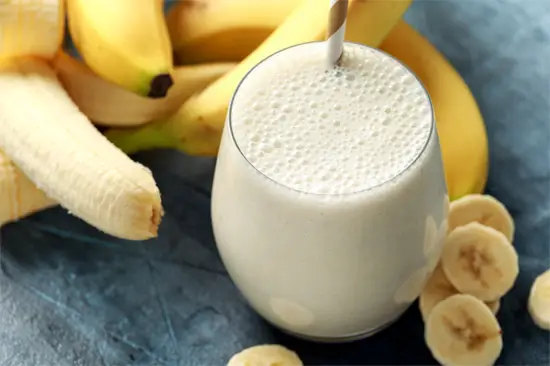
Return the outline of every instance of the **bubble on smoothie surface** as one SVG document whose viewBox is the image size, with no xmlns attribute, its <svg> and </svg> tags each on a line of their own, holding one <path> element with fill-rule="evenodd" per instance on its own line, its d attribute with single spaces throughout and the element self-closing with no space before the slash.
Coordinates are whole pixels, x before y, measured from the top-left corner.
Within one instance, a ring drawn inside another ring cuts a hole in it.
<svg viewBox="0 0 550 366">
<path fill-rule="evenodd" d="M 325 46 L 321 43 L 313 43 L 276 54 L 255 68 L 244 80 L 238 90 L 232 105 L 232 130 L 236 141 L 243 154 L 262 173 L 276 181 L 298 191 L 321 194 L 345 194 L 365 190 L 390 180 L 408 168 L 422 152 L 429 138 L 432 120 L 430 103 L 426 92 L 409 71 L 389 56 L 358 45 L 346 44 L 341 66 L 329 71 L 324 69 Z"/>
</svg>

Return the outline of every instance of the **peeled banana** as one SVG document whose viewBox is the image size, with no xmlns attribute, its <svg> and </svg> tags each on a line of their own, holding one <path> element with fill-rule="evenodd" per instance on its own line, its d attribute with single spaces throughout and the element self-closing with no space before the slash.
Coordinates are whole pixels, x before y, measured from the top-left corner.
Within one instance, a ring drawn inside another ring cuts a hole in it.
<svg viewBox="0 0 550 366">
<path fill-rule="evenodd" d="M 496 318 L 487 305 L 480 300 L 470 295 L 457 294 L 451 296 L 440 302 L 434 307 L 428 317 L 425 328 L 425 341 L 435 359 L 443 365 L 451 366 L 474 365 L 494 365 L 503 349 L 502 331 Z"/>
<path fill-rule="evenodd" d="M 535 324 L 542 329 L 546 330 L 550 330 L 550 269 L 537 276 L 531 288 L 528 300 L 528 311 Z"/>
<path fill-rule="evenodd" d="M 173 64 L 172 49 L 163 11 L 163 5 L 157 0 L 67 0 L 68 23 L 73 42 L 88 66 L 101 77 L 139 95 L 154 98 L 164 98 L 173 83 Z"/>
<path fill-rule="evenodd" d="M 503 234 L 490 227 L 474 222 L 457 228 L 448 235 L 442 252 L 441 263 L 446 276 L 456 289 L 463 293 L 469 294 L 485 301 L 496 301 L 509 291 L 514 284 L 519 272 L 519 263 L 518 256 L 514 248 Z"/>
<path fill-rule="evenodd" d="M 328 10 L 331 3 L 314 0 L 304 0 L 294 10 L 267 39 L 233 69 L 201 92 L 188 99 L 172 117 L 165 121 L 159 121 L 147 127 L 152 133 L 173 136 L 173 147 L 192 155 L 214 156 L 217 152 L 230 99 L 238 83 L 251 68 L 266 57 L 284 48 L 301 43 L 325 38 Z M 399 5 L 381 5 L 388 2 L 350 0 L 346 32 L 356 37 L 362 33 L 361 43 L 374 46 L 381 41 L 410 5 L 410 1 L 394 2 Z M 122 146 L 129 151 L 136 151 L 154 147 L 147 140 L 147 135 L 138 129 L 122 133 L 107 131 L 106 136 L 116 144 Z M 385 21 L 384 26 L 375 29 L 369 27 L 369 22 L 378 16 Z M 266 5 L 265 11 L 270 12 L 270 6 Z M 388 14 L 380 14 L 385 10 Z M 270 5 L 278 2 L 269 2 Z"/>
<path fill-rule="evenodd" d="M 48 59 L 54 56 L 63 41 L 65 16 L 64 9 L 64 0 L 43 0 L 39 1 L 19 0 L 2 0 L 0 4 L 0 59 L 6 59 L 23 56 L 33 56 Z"/>
<path fill-rule="evenodd" d="M 452 202 L 451 205 L 448 219 L 449 223 L 449 229 L 452 230 L 457 227 L 462 226 L 471 222 L 478 222 L 484 225 L 489 226 L 504 234 L 509 241 L 512 242 L 515 229 L 514 221 L 507 209 L 502 203 L 495 198 L 489 195 L 474 194 L 470 194 Z"/>
<path fill-rule="evenodd" d="M 303 366 L 302 362 L 296 353 L 283 346 L 274 344 L 268 344 L 266 345 L 258 345 L 247 348 L 232 356 L 226 366 Z"/>
<path fill-rule="evenodd" d="M 488 171 L 488 144 L 485 125 L 477 104 L 467 85 L 460 75 L 438 50 L 426 39 L 401 19 L 396 26 L 391 30 L 380 46 L 382 50 L 394 56 L 410 68 L 419 78 L 425 86 L 432 100 L 441 148 L 448 191 L 451 201 L 471 193 L 482 193 L 486 184 Z"/>
<path fill-rule="evenodd" d="M 174 84 L 170 89 L 165 98 L 152 99 L 135 94 L 115 84 L 101 78 L 96 74 L 85 64 L 73 58 L 65 52 L 61 52 L 54 58 L 54 67 L 60 80 L 72 99 L 83 113 L 97 125 L 114 126 L 132 126 L 141 125 L 156 119 L 165 118 L 176 111 L 186 99 L 193 94 L 202 90 L 212 82 L 233 68 L 237 64 L 231 63 L 211 63 L 176 67 L 173 72 Z"/>
<path fill-rule="evenodd" d="M 13 163 L 1 150 L 0 153 L 0 227 L 6 224 L 36 212 L 56 205 L 56 202 L 51 199 L 42 191 L 37 188 Z"/>
<path fill-rule="evenodd" d="M 176 2 L 167 14 L 166 19 L 173 47 L 179 64 L 194 64 L 212 62 L 238 62 L 242 60 L 264 41 L 284 20 L 302 0 L 280 0 L 268 2 L 253 0 L 201 0 L 199 1 L 182 1 Z"/>
<path fill-rule="evenodd" d="M 132 161 L 121 151 L 108 142 L 74 104 L 57 79 L 49 65 L 37 59 L 21 58 L 0 64 L 0 89 L 3 93 L 0 102 L 0 148 L 45 194 L 88 223 L 107 233 L 121 238 L 138 240 L 147 239 L 156 236 L 163 213 L 160 194 L 150 171 L 143 166 Z"/>
</svg>

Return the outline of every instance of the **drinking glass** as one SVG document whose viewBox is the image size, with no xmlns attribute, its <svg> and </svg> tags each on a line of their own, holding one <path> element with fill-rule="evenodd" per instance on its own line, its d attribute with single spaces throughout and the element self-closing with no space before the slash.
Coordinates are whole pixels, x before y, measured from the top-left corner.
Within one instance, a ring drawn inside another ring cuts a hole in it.
<svg viewBox="0 0 550 366">
<path fill-rule="evenodd" d="M 234 99 L 239 93 L 242 83 L 262 66 L 264 60 L 249 72 L 236 90 L 228 112 L 218 155 L 212 190 L 212 224 L 217 247 L 231 279 L 253 309 L 274 326 L 297 337 L 324 342 L 338 342 L 358 339 L 371 335 L 396 321 L 418 296 L 440 257 L 442 240 L 447 232 L 448 197 L 438 137 L 433 113 L 428 141 L 415 161 L 396 176 L 374 187 L 355 193 L 335 195 L 303 192 L 295 190 L 263 174 L 243 152 L 235 138 L 233 129 Z M 432 105 L 427 96 L 430 110 Z"/>
</svg>

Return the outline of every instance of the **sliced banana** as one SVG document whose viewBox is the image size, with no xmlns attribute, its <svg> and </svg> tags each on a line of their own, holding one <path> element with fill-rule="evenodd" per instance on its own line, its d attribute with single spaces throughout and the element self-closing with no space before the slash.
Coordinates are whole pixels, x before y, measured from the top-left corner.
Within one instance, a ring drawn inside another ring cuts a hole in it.
<svg viewBox="0 0 550 366">
<path fill-rule="evenodd" d="M 227 364 L 227 366 L 303 366 L 302 362 L 296 353 L 280 345 L 270 344 L 268 345 L 260 345 L 249 347 L 234 355 L 230 359 Z"/>
<path fill-rule="evenodd" d="M 542 329 L 546 330 L 550 330 L 550 268 L 536 278 L 531 288 L 528 303 L 528 310 L 535 324 Z"/>
<path fill-rule="evenodd" d="M 434 270 L 419 297 L 419 306 L 423 321 L 425 322 L 435 305 L 447 298 L 458 293 L 456 289 L 447 278 L 440 264 Z"/>
<path fill-rule="evenodd" d="M 484 225 L 489 226 L 499 231 L 505 235 L 509 242 L 512 242 L 515 229 L 513 219 L 504 205 L 495 198 L 489 195 L 471 194 L 451 202 L 449 214 L 449 230 L 451 231 L 456 228 L 467 224 L 471 222 L 478 222 Z"/>
<path fill-rule="evenodd" d="M 425 330 L 425 341 L 435 359 L 443 365 L 451 366 L 456 365 L 493 365 L 501 353 L 503 345 L 500 325 L 494 315 L 484 302 L 470 295 L 464 294 L 455 294 L 440 302 L 434 307 L 427 320 Z"/>
<path fill-rule="evenodd" d="M 519 273 L 518 255 L 513 247 L 502 233 L 492 228 L 476 222 L 471 222 L 452 231 L 445 242 L 441 258 L 442 267 L 448 279 L 459 292 L 472 295 L 483 301 L 496 301 L 511 289 Z"/>
<path fill-rule="evenodd" d="M 500 298 L 499 300 L 488 302 L 486 302 L 486 304 L 493 313 L 494 314 L 496 315 L 498 312 L 500 308 Z"/>
</svg>

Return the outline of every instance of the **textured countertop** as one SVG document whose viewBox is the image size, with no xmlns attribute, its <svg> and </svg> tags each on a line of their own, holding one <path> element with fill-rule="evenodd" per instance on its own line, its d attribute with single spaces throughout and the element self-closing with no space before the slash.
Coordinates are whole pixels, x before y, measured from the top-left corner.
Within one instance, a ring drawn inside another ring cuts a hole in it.
<svg viewBox="0 0 550 366">
<path fill-rule="evenodd" d="M 152 169 L 162 192 L 167 213 L 158 240 L 140 243 L 125 242 L 103 235 L 56 207 L 6 227 L 1 230 L 0 317 L 0 366 L 131 365 L 224 365 L 232 354 L 251 345 L 268 342 L 282 343 L 296 350 L 307 365 L 435 364 L 423 341 L 423 327 L 416 304 L 391 328 L 369 339 L 346 345 L 322 346 L 294 340 L 282 335 L 268 326 L 249 309 L 227 276 L 214 246 L 209 217 L 209 196 L 213 167 L 212 159 L 191 159 L 173 151 L 158 151 L 136 157 Z M 491 166 L 487 191 L 500 199 L 511 210 L 517 225 L 515 244 L 520 256 L 521 272 L 513 290 L 503 299 L 498 317 L 504 332 L 504 349 L 498 363 L 513 365 L 550 365 L 550 333 L 536 329 L 526 311 L 528 291 L 535 276 L 550 266 L 550 2 L 544 0 L 470 1 L 416 1 L 405 17 L 443 51 L 470 85 L 486 120 L 490 140 Z"/>
</svg>

